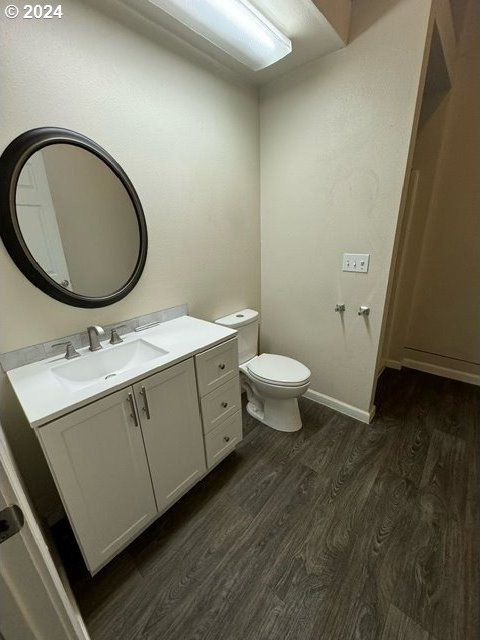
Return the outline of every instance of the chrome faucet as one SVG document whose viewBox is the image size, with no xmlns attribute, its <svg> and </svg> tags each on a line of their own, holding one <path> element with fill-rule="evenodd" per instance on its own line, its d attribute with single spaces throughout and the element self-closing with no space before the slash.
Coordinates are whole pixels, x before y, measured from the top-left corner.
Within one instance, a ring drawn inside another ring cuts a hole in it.
<svg viewBox="0 0 480 640">
<path fill-rule="evenodd" d="M 87 331 L 90 345 L 89 348 L 91 352 L 96 351 L 102 349 L 102 346 L 100 342 L 100 338 L 105 337 L 105 331 L 101 326 L 95 325 L 93 326 L 88 326 Z"/>
</svg>

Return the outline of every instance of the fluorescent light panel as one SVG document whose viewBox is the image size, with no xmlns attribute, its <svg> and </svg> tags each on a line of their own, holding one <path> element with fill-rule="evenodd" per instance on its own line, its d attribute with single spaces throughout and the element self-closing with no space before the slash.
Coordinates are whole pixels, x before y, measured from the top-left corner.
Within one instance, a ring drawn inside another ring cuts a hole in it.
<svg viewBox="0 0 480 640">
<path fill-rule="evenodd" d="M 246 0 L 149 0 L 155 5 L 186 26 L 243 64 L 256 71 L 260 70 L 273 64 L 290 53 L 292 49 L 291 41 L 285 36 Z"/>
</svg>

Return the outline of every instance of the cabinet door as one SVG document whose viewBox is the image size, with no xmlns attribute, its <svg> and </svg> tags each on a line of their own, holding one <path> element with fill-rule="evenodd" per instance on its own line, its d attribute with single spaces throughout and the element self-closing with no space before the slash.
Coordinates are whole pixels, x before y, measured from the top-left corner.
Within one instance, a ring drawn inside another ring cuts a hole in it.
<svg viewBox="0 0 480 640">
<path fill-rule="evenodd" d="M 153 520 L 157 513 L 141 430 L 132 407 L 133 397 L 131 389 L 122 390 L 67 415 L 39 429 L 38 433 L 64 505 L 87 564 L 92 573 L 103 565 Z"/>
<path fill-rule="evenodd" d="M 158 509 L 161 511 L 189 488 L 206 470 L 202 429 L 199 410 L 193 361 L 190 359 L 152 376 L 133 386 L 141 415 L 142 428 Z"/>
</svg>

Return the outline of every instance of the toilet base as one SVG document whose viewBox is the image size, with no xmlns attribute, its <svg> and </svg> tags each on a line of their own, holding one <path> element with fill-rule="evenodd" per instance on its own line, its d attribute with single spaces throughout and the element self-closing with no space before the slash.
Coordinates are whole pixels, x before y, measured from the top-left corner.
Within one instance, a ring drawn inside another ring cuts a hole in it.
<svg viewBox="0 0 480 640">
<path fill-rule="evenodd" d="M 263 402 L 263 410 L 251 401 L 247 402 L 247 413 L 264 424 L 276 430 L 283 432 L 294 432 L 302 429 L 302 424 L 297 398 L 280 399 L 276 398 L 265 398 Z"/>
</svg>

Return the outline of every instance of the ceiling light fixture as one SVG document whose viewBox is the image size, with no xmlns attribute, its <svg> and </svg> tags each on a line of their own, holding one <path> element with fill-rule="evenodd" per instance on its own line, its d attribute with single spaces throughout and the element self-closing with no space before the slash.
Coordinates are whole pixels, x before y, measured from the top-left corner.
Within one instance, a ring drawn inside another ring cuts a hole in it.
<svg viewBox="0 0 480 640">
<path fill-rule="evenodd" d="M 150 2 L 243 64 L 256 71 L 260 70 L 271 65 L 292 52 L 292 42 L 284 35 L 264 16 L 246 0 L 150 0 Z"/>
</svg>

